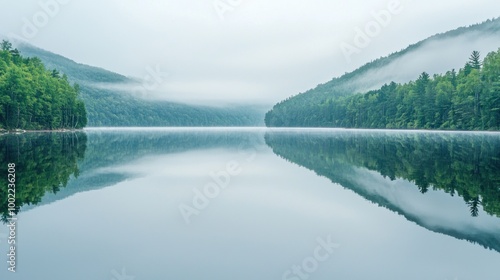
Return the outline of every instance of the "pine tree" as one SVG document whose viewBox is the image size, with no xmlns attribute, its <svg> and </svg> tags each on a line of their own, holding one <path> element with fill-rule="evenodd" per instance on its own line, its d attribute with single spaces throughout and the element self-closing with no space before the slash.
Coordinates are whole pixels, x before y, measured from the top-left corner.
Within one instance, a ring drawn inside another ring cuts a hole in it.
<svg viewBox="0 0 500 280">
<path fill-rule="evenodd" d="M 478 70 L 480 69 L 482 64 L 481 61 L 480 56 L 480 52 L 476 51 L 473 51 L 469 59 L 469 63 L 473 69 L 477 69 Z"/>
</svg>

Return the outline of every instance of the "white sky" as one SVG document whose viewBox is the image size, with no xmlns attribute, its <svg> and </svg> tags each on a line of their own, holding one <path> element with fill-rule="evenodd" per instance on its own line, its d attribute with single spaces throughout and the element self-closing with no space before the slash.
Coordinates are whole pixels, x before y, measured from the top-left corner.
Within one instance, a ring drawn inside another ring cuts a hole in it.
<svg viewBox="0 0 500 280">
<path fill-rule="evenodd" d="M 340 49 L 342 42 L 353 44 L 356 27 L 364 29 L 373 18 L 372 12 L 386 10 L 391 0 L 353 1 L 319 0 L 149 0 L 22 0 L 0 0 L 0 34 L 15 34 L 42 48 L 62 55 L 81 63 L 97 66 L 129 76 L 144 78 L 150 69 L 157 68 L 168 74 L 155 89 L 167 99 L 190 101 L 195 100 L 217 101 L 222 100 L 271 104 L 316 86 L 379 57 L 402 49 L 431 35 L 500 16 L 500 0 L 415 1 L 399 0 L 403 11 L 393 15 L 388 25 L 382 29 L 359 54 L 353 54 L 349 63 Z M 233 3 L 233 7 L 219 18 L 214 3 Z M 52 12 L 48 13 L 41 7 L 43 3 L 57 3 Z M 37 32 L 28 29 L 28 21 L 35 25 Z"/>
</svg>

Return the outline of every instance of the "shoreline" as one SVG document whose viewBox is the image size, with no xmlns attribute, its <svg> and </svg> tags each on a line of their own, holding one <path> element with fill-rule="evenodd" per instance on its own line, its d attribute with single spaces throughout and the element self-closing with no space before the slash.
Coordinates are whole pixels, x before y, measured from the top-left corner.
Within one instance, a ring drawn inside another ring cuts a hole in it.
<svg viewBox="0 0 500 280">
<path fill-rule="evenodd" d="M 83 129 L 65 129 L 45 130 L 28 130 L 20 129 L 16 129 L 14 130 L 0 130 L 0 135 L 9 134 L 14 134 L 33 133 L 38 133 L 57 132 L 68 132 L 83 131 Z"/>
<path fill-rule="evenodd" d="M 471 133 L 494 134 L 500 134 L 500 130 L 469 130 L 419 129 L 399 129 L 377 128 L 345 128 L 323 127 L 277 127 L 255 126 L 228 126 L 224 127 L 216 126 L 207 126 L 203 127 L 199 126 L 152 126 L 136 127 L 133 126 L 129 127 L 87 127 L 82 130 L 87 131 L 166 131 L 190 131 L 188 130 L 201 131 L 221 130 L 230 131 L 252 131 L 257 130 L 261 131 L 278 132 L 296 131 L 327 132 L 386 132 L 390 133 L 399 132 L 424 133 Z"/>
<path fill-rule="evenodd" d="M 176 126 L 154 127 L 148 127 L 87 127 L 79 129 L 32 130 L 25 130 L 21 129 L 11 130 L 0 130 L 0 135 L 34 133 L 55 133 L 69 132 L 102 131 L 125 131 L 148 130 L 154 131 L 171 130 L 177 131 L 200 130 L 223 130 L 248 131 L 256 130 L 274 132 L 301 131 L 322 132 L 333 132 L 337 131 L 352 132 L 382 132 L 391 133 L 400 132 L 423 133 L 463 133 L 500 134 L 500 131 L 496 130 L 456 130 L 422 129 L 406 129 L 360 128 L 343 128 L 321 127 L 276 127 L 254 126 L 237 126 L 217 127 L 207 126 L 203 127 L 199 126 L 192 126 L 180 127 Z"/>
</svg>

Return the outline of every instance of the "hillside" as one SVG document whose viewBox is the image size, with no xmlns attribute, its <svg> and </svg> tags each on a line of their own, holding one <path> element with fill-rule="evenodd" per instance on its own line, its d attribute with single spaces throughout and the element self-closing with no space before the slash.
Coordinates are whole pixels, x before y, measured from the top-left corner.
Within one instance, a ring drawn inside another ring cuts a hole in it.
<svg viewBox="0 0 500 280">
<path fill-rule="evenodd" d="M 500 18 L 489 20 L 482 23 L 466 27 L 462 27 L 445 33 L 435 35 L 408 47 L 408 48 L 368 63 L 354 71 L 343 75 L 306 92 L 291 97 L 277 104 L 266 115 L 266 125 L 282 127 L 335 126 L 324 122 L 324 116 L 332 111 L 321 112 L 321 107 L 325 107 L 332 100 L 358 93 L 365 92 L 379 88 L 385 84 L 392 82 L 405 83 L 417 78 L 423 71 L 432 75 L 445 72 L 451 69 L 456 69 L 463 66 L 464 61 L 472 51 L 477 50 L 484 54 L 497 50 L 500 45 Z"/>
<path fill-rule="evenodd" d="M 262 109 L 250 107 L 215 108 L 206 106 L 193 106 L 166 101 L 150 100 L 141 99 L 137 96 L 112 89 L 114 85 L 121 88 L 125 85 L 136 86 L 140 85 L 138 81 L 103 69 L 81 64 L 59 55 L 38 48 L 26 43 L 17 43 L 16 46 L 22 55 L 30 57 L 39 57 L 48 69 L 56 69 L 61 73 L 67 75 L 70 81 L 80 85 L 80 95 L 87 109 L 89 126 L 254 126 L 262 124 Z M 108 84 L 107 89 L 97 86 L 104 83 Z"/>
<path fill-rule="evenodd" d="M 0 129 L 12 130 L 17 129 L 44 130 L 81 128 L 86 126 L 87 120 L 85 105 L 79 97 L 79 87 L 69 82 L 67 77 L 55 71 L 48 70 L 38 58 L 29 58 L 21 56 L 17 49 L 13 49 L 10 42 L 3 40 L 1 44 L 0 55 Z"/>
<path fill-rule="evenodd" d="M 403 84 L 392 83 L 377 90 L 371 91 L 365 94 L 357 94 L 329 99 L 324 103 L 316 106 L 316 119 L 310 120 L 309 125 L 351 128 L 404 129 L 473 130 L 500 130 L 500 50 L 489 53 L 483 61 L 479 52 L 473 52 L 465 66 L 457 71 L 451 70 L 444 75 L 436 74 L 432 77 L 424 71 L 415 81 Z"/>
</svg>

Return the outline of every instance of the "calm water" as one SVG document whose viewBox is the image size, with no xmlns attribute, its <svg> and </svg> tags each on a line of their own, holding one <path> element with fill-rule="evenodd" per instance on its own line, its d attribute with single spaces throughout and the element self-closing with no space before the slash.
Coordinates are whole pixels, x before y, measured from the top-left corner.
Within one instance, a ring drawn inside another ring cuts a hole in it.
<svg viewBox="0 0 500 280">
<path fill-rule="evenodd" d="M 309 279 L 460 279 L 499 279 L 500 247 L 500 134 L 320 130 L 210 129 L 90 129 L 82 133 L 34 134 L 0 136 L 0 173 L 6 186 L 7 163 L 16 163 L 16 203 L 18 207 L 16 234 L 16 273 L 8 272 L 7 254 L 9 250 L 6 237 L 10 234 L 6 224 L 0 227 L 1 279 L 106 280 L 198 279 L 202 280 Z M 9 218 L 4 186 L 0 195 L 3 219 Z"/>
</svg>

